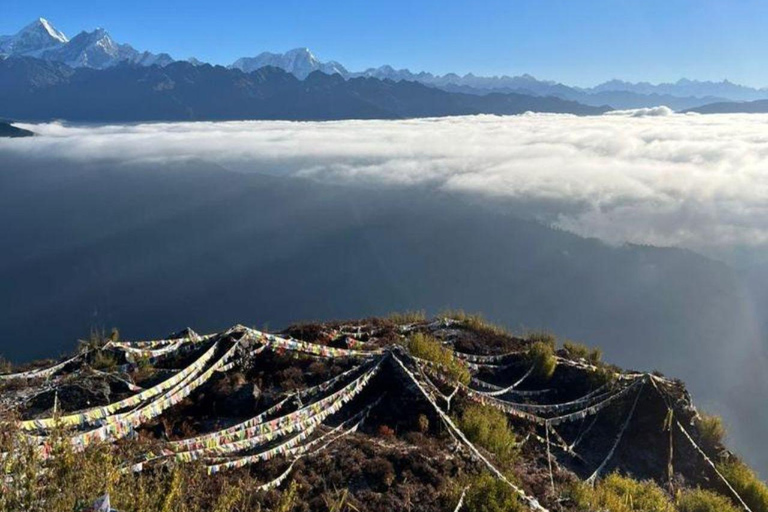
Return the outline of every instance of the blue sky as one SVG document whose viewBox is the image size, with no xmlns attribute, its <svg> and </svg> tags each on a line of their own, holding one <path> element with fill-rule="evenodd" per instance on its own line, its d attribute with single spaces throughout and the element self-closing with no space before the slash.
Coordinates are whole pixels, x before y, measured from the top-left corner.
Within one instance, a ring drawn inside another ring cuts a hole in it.
<svg viewBox="0 0 768 512">
<path fill-rule="evenodd" d="M 278 2 L 228 0 L 182 1 L 134 0 L 123 2 L 80 0 L 0 0 L 0 34 L 10 34 L 41 15 L 70 37 L 83 29 L 106 28 L 118 42 L 129 42 L 140 50 L 166 51 L 178 59 L 193 56 L 209 62 L 227 64 L 242 56 L 307 46 L 322 60 L 338 60 L 353 71 L 385 64 L 417 70 L 485 74 L 529 74 L 577 85 L 591 85 L 614 77 L 631 80 L 668 81 L 682 77 L 717 80 L 725 78 L 751 85 L 768 85 L 765 51 L 768 46 L 768 2 L 751 0 L 437 0 L 285 0 Z"/>
</svg>

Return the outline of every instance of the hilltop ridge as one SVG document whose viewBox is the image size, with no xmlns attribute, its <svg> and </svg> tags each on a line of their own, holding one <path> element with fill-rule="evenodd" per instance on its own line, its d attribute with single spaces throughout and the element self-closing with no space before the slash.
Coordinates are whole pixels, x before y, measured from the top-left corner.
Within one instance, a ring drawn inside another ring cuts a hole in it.
<svg viewBox="0 0 768 512">
<path fill-rule="evenodd" d="M 715 503 L 723 510 L 765 510 L 765 487 L 723 444 L 719 423 L 696 410 L 682 382 L 658 375 L 620 369 L 601 361 L 601 352 L 569 341 L 557 349 L 555 338 L 543 332 L 516 337 L 471 315 L 459 313 L 429 320 L 416 313 L 356 321 L 298 324 L 275 335 L 242 326 L 202 336 L 188 329 L 160 341 L 124 342 L 117 335 L 91 337 L 76 354 L 61 361 L 9 369 L 0 376 L 2 403 L 6 411 L 13 409 L 21 420 L 6 424 L 5 446 L 15 432 L 36 435 L 40 456 L 28 469 L 51 467 L 64 452 L 81 459 L 82 474 L 61 468 L 57 488 L 72 489 L 55 497 L 40 493 L 56 511 L 108 491 L 117 510 L 141 510 L 132 495 L 142 483 L 146 500 L 161 499 L 145 487 L 150 477 L 158 493 L 170 477 L 181 490 L 195 481 L 199 503 L 180 493 L 175 510 L 209 510 L 227 500 L 231 510 L 250 510 L 243 502 L 270 510 L 584 510 L 584 506 L 610 510 L 701 511 L 690 503 Z M 629 493 L 652 498 L 653 508 L 614 508 L 611 499 Z M 109 485 L 87 473 L 100 463 L 124 468 Z M 4 503 L 18 503 L 26 491 L 11 484 Z M 11 452 L 17 464 L 31 464 L 22 453 Z M 105 464 L 104 453 L 118 455 Z"/>
</svg>

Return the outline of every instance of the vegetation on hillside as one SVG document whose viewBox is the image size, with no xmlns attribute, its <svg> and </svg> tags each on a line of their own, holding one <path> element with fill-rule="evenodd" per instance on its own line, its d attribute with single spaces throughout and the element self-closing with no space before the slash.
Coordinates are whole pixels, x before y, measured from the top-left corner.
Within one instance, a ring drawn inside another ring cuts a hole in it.
<svg viewBox="0 0 768 512">
<path fill-rule="evenodd" d="M 476 332 L 487 334 L 503 336 L 510 333 L 503 327 L 488 321 L 484 318 L 482 314 L 476 313 L 469 313 L 460 309 L 458 310 L 447 310 L 442 312 L 439 317 L 451 319 L 458 322 L 468 328 Z"/>
<path fill-rule="evenodd" d="M 470 378 L 470 373 L 466 366 L 457 358 L 453 355 L 452 351 L 445 347 L 437 340 L 433 337 L 419 332 L 410 337 L 407 344 L 408 349 L 413 356 L 436 364 L 445 369 L 446 373 L 455 380 L 464 384 L 469 384 Z"/>
<path fill-rule="evenodd" d="M 722 443 L 726 434 L 726 429 L 721 418 L 718 416 L 705 413 L 700 413 L 699 418 L 696 424 L 703 442 L 708 449 L 716 448 L 722 445 Z"/>
<path fill-rule="evenodd" d="M 583 344 L 574 342 L 567 339 L 563 344 L 563 347 L 571 358 L 579 359 L 583 359 L 594 365 L 598 365 L 602 360 L 602 350 L 597 347 L 591 348 Z"/>
<path fill-rule="evenodd" d="M 603 510 L 611 512 L 675 512 L 675 508 L 670 497 L 653 481 L 639 481 L 613 473 L 597 483 L 594 488 L 586 483 L 576 484 L 572 489 L 571 497 L 580 510 Z"/>
<path fill-rule="evenodd" d="M 754 471 L 738 460 L 722 461 L 717 466 L 718 469 L 724 476 L 738 493 L 753 512 L 763 512 L 768 511 L 768 486 L 758 478 Z"/>
<path fill-rule="evenodd" d="M 676 504 L 678 508 L 679 512 L 740 512 L 738 508 L 732 503 L 732 501 L 721 495 L 711 491 L 701 489 L 685 490 L 679 496 Z"/>
<path fill-rule="evenodd" d="M 549 380 L 554 374 L 557 364 L 554 352 L 553 344 L 542 341 L 535 341 L 528 350 L 527 355 L 528 362 L 533 366 L 535 375 L 544 380 Z"/>
<path fill-rule="evenodd" d="M 453 509 L 464 490 L 464 512 L 528 511 L 516 491 L 460 446 L 464 446 L 391 357 L 378 356 L 382 366 L 389 365 L 357 400 L 356 411 L 380 399 L 358 430 L 321 453 L 299 459 L 287 480 L 271 491 L 258 488 L 284 472 L 291 459 L 280 455 L 243 468 L 208 474 L 203 462 L 153 464 L 137 474 L 129 470 L 130 464 L 167 447 L 166 440 L 192 437 L 252 416 L 285 395 L 328 381 L 352 368 L 368 365 L 345 357 L 320 358 L 304 354 L 267 350 L 254 358 L 245 352 L 234 370 L 216 373 L 210 382 L 159 417 L 137 427 L 135 436 L 108 444 L 95 442 L 78 452 L 68 440 L 73 432 L 58 425 L 49 431 L 50 458 L 45 461 L 35 440 L 19 432 L 18 417 L 46 417 L 59 396 L 48 390 L 21 397 L 31 404 L 0 415 L 0 449 L 4 479 L 0 481 L 0 512 L 76 512 L 90 505 L 97 497 L 109 492 L 113 508 L 122 512 L 280 512 L 417 510 L 434 512 Z M 614 441 L 636 394 L 617 400 L 593 428 L 588 421 L 559 425 L 549 431 L 494 406 L 500 404 L 568 402 L 594 389 L 594 379 L 618 379 L 615 368 L 601 362 L 601 352 L 567 340 L 558 355 L 574 360 L 584 359 L 598 367 L 558 363 L 555 337 L 547 333 L 531 333 L 524 339 L 516 338 L 472 315 L 457 314 L 463 324 L 457 328 L 412 313 L 365 321 L 367 332 L 353 345 L 394 351 L 464 435 L 498 471 L 553 512 L 736 512 L 741 506 L 711 468 L 677 436 L 673 437 L 675 459 L 675 479 L 668 479 L 669 434 L 660 428 L 668 403 L 649 393 L 639 402 L 630 433 L 622 438 L 607 474 L 591 485 L 582 482 L 585 466 L 589 475 Z M 674 411 L 683 423 L 695 422 L 691 434 L 717 463 L 717 467 L 754 512 L 768 512 L 768 487 L 748 468 L 723 447 L 724 427 L 719 419 L 684 406 Z M 155 366 L 148 357 L 138 357 L 126 371 L 120 351 L 101 350 L 108 340 L 118 340 L 118 334 L 96 333 L 84 343 L 82 374 L 95 379 L 88 367 L 120 377 L 111 388 L 106 380 L 97 383 L 106 401 L 131 395 L 124 383 L 157 382 L 173 365 L 166 360 Z M 494 340 L 479 356 L 501 354 L 481 371 L 470 369 L 453 351 L 450 337 L 458 332 L 462 339 Z M 536 378 L 524 383 L 549 389 L 542 395 L 508 395 L 506 391 L 470 394 L 480 379 L 493 386 L 517 380 L 523 363 L 533 366 Z M 321 324 L 302 325 L 303 335 L 323 348 L 345 347 L 351 332 L 361 332 L 361 328 L 338 323 L 327 328 Z M 60 379 L 70 408 L 90 399 L 86 389 L 90 381 L 78 381 L 76 370 Z M 424 378 L 430 367 L 447 381 L 458 381 L 470 386 L 449 398 Z M 679 382 L 660 379 L 664 392 L 688 405 L 684 387 Z M 576 448 L 579 456 L 572 459 L 563 447 L 592 428 L 591 439 Z M 24 391 L 24 382 L 0 382 L 0 398 Z M 179 354 L 182 367 L 198 356 L 194 354 Z M 34 389 L 47 383 L 38 378 L 25 384 Z M 618 380 L 608 393 L 627 385 Z M 632 476 L 651 474 L 655 479 L 636 479 Z M 425 366 L 409 355 L 434 364 Z"/>
<path fill-rule="evenodd" d="M 469 481 L 466 487 L 466 493 L 463 510 L 467 512 L 522 512 L 528 509 L 520 501 L 515 493 L 507 484 L 487 473 L 485 473 Z"/>
<path fill-rule="evenodd" d="M 517 455 L 517 439 L 509 424 L 506 416 L 500 411 L 494 408 L 477 404 L 469 404 L 462 412 L 459 418 L 459 425 L 462 430 L 472 442 L 484 448 L 497 456 L 502 463 L 511 463 Z"/>
<path fill-rule="evenodd" d="M 252 511 L 258 493 L 252 490 L 258 483 L 247 474 L 208 477 L 201 466 L 191 465 L 172 467 L 156 472 L 133 473 L 125 470 L 124 460 L 134 457 L 146 450 L 146 445 L 128 442 L 117 447 L 97 442 L 78 453 L 67 440 L 64 429 L 54 431 L 51 447 L 53 457 L 44 462 L 31 444 L 24 442 L 6 422 L 0 434 L 0 452 L 9 454 L 3 462 L 3 474 L 14 476 L 14 481 L 5 483 L 0 494 L 0 512 L 70 512 L 82 510 L 104 493 L 109 493 L 112 507 L 122 512 L 207 512 Z"/>
</svg>

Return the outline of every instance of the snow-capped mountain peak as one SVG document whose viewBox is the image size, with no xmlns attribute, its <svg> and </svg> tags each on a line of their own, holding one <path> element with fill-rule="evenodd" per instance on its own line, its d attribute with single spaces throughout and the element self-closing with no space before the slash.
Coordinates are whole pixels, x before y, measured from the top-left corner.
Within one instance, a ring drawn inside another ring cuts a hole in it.
<svg viewBox="0 0 768 512">
<path fill-rule="evenodd" d="M 68 39 L 64 33 L 54 28 L 53 25 L 46 19 L 41 17 L 29 26 L 36 25 L 42 27 L 53 39 L 57 40 L 62 43 L 67 43 Z"/>
<path fill-rule="evenodd" d="M 327 74 L 339 74 L 346 77 L 350 74 L 340 63 L 334 61 L 322 62 L 307 48 L 296 48 L 282 54 L 267 52 L 263 52 L 254 57 L 246 57 L 238 59 L 230 67 L 239 69 L 247 73 L 266 66 L 278 67 L 302 79 L 315 71 L 320 71 Z"/>
<path fill-rule="evenodd" d="M 45 18 L 39 18 L 12 36 L 0 36 L 0 57 L 32 57 L 64 63 L 72 67 L 106 68 L 124 62 L 145 66 L 157 65 L 165 66 L 174 60 L 166 53 L 156 54 L 148 52 L 140 52 L 127 44 L 121 44 L 114 41 L 107 31 L 101 28 L 90 31 L 82 31 L 70 40 L 63 33 L 59 31 Z"/>
<path fill-rule="evenodd" d="M 11 36 L 6 36 L 0 39 L 0 53 L 8 55 L 37 57 L 43 52 L 63 45 L 68 43 L 68 38 L 61 32 L 54 28 L 52 24 L 44 18 L 38 18 L 15 34 Z"/>
<path fill-rule="evenodd" d="M 44 53 L 44 58 L 61 62 L 73 67 L 85 67 L 102 68 L 109 67 L 123 60 L 131 60 L 139 53 L 128 45 L 118 45 L 105 30 L 100 27 L 90 32 L 83 31 L 71 39 L 68 44 Z"/>
</svg>

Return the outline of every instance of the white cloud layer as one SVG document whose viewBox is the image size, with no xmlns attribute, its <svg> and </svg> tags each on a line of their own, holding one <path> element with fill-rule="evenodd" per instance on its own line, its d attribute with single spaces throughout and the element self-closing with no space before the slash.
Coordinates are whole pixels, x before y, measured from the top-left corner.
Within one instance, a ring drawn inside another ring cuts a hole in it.
<svg viewBox="0 0 768 512">
<path fill-rule="evenodd" d="M 0 164 L 5 156 L 82 160 L 135 161 L 200 158 L 235 169 L 306 176 L 337 183 L 407 186 L 421 183 L 446 191 L 512 203 L 525 202 L 534 214 L 547 214 L 551 223 L 585 236 L 594 236 L 613 243 L 629 242 L 702 248 L 767 245 L 768 241 L 768 115 L 680 115 L 661 109 L 645 109 L 592 117 L 538 114 L 506 117 L 480 116 L 395 121 L 164 123 L 123 126 L 70 126 L 58 124 L 22 125 L 42 135 L 29 139 L 0 140 Z"/>
</svg>

